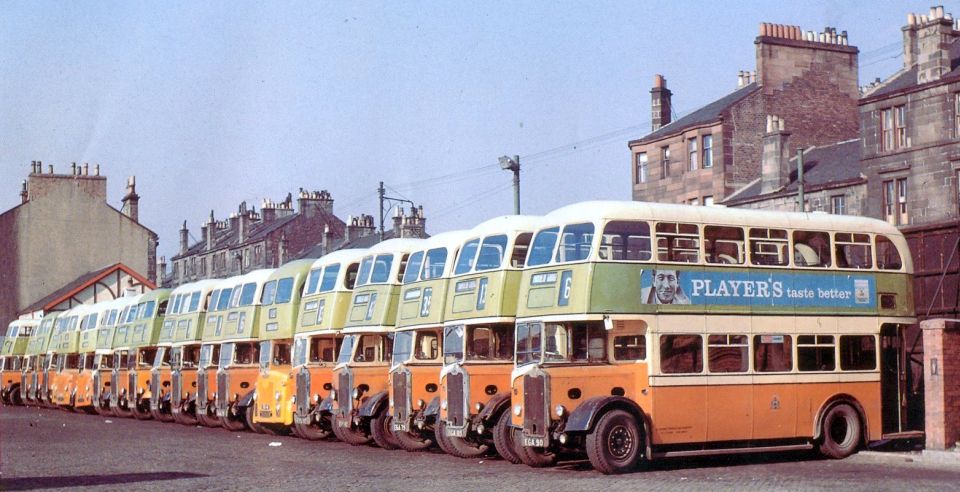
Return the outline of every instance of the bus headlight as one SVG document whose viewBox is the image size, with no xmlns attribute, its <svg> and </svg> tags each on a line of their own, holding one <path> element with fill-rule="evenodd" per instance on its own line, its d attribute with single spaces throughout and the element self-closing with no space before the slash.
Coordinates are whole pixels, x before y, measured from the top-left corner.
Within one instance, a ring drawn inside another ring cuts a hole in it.
<svg viewBox="0 0 960 492">
<path fill-rule="evenodd" d="M 521 415 L 522 409 L 521 405 L 518 404 L 513 407 L 513 411 L 514 415 L 519 416 Z"/>
<path fill-rule="evenodd" d="M 281 397 L 281 395 L 279 391 L 278 391 L 274 393 L 275 401 L 279 401 Z"/>
<path fill-rule="evenodd" d="M 330 397 L 332 400 L 336 400 L 337 396 L 337 390 L 335 389 L 331 389 L 330 392 Z M 319 397 L 319 395 L 316 396 Z"/>
<path fill-rule="evenodd" d="M 562 417 L 566 414 L 566 410 L 564 406 L 562 405 L 557 405 L 555 408 L 555 412 L 557 416 L 558 417 Z"/>
<path fill-rule="evenodd" d="M 446 400 L 445 399 L 441 401 L 441 407 L 443 410 L 447 410 L 448 405 Z"/>
<path fill-rule="evenodd" d="M 425 405 L 425 404 L 424 400 L 420 399 L 417 401 L 417 405 L 419 409 L 423 409 Z"/>
<path fill-rule="evenodd" d="M 354 388 L 353 392 L 352 393 L 352 397 L 355 401 L 356 400 L 360 398 L 360 392 L 359 388 Z"/>
<path fill-rule="evenodd" d="M 481 402 L 477 402 L 475 405 L 475 409 L 478 413 L 483 410 L 483 405 Z"/>
<path fill-rule="evenodd" d="M 315 394 L 314 397 L 314 403 L 319 403 L 320 399 L 320 395 L 319 394 Z M 332 391 L 331 389 L 331 395 L 335 394 L 334 393 L 333 389 Z"/>
<path fill-rule="evenodd" d="M 252 395 L 252 401 L 256 401 L 258 397 L 258 395 L 256 391 L 254 391 Z"/>
</svg>

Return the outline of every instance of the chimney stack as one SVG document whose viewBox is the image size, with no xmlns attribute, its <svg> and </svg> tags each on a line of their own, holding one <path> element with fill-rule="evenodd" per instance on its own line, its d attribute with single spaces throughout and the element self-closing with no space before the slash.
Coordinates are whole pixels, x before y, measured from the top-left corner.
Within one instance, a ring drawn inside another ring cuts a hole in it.
<svg viewBox="0 0 960 492">
<path fill-rule="evenodd" d="M 209 251 L 213 248 L 213 244 L 216 230 L 217 226 L 214 216 L 214 212 L 215 211 L 211 210 L 208 223 L 207 222 L 205 233 L 205 240 L 206 250 Z"/>
<path fill-rule="evenodd" d="M 21 203 L 26 203 L 28 200 L 29 196 L 28 191 L 27 180 L 23 180 L 22 183 L 22 188 L 20 194 L 21 199 Z"/>
<path fill-rule="evenodd" d="M 952 14 L 945 14 L 942 6 L 935 6 L 930 9 L 929 16 L 916 14 L 909 14 L 907 18 L 907 25 L 902 28 L 904 36 L 904 69 L 917 68 L 917 83 L 921 84 L 938 80 L 945 74 L 952 70 L 951 47 L 954 41 L 960 34 L 955 28 Z"/>
<path fill-rule="evenodd" d="M 249 230 L 249 223 L 250 217 L 246 208 L 246 203 L 244 200 L 239 206 L 236 220 L 236 224 L 238 232 L 238 244 L 242 243 L 247 237 Z"/>
<path fill-rule="evenodd" d="M 344 243 L 375 233 L 375 223 L 372 215 L 361 214 L 360 216 L 349 216 L 346 222 L 346 226 L 344 236 Z M 332 240 L 332 232 L 331 235 Z"/>
<path fill-rule="evenodd" d="M 131 218 L 134 222 L 138 222 L 138 208 L 139 196 L 136 192 L 135 185 L 136 187 L 135 176 L 129 176 L 127 182 L 126 195 L 122 198 L 123 206 L 121 212 Z M 85 163 L 84 170 L 87 167 Z"/>
<path fill-rule="evenodd" d="M 761 194 L 768 194 L 779 190 L 789 183 L 791 170 L 790 168 L 788 142 L 790 133 L 785 130 L 785 123 L 783 119 L 772 115 L 767 115 L 766 131 L 762 138 L 761 187 Z"/>
<path fill-rule="evenodd" d="M 654 78 L 654 84 L 651 90 L 651 107 L 652 131 L 655 131 L 671 122 L 672 107 L 671 102 L 672 92 L 667 88 L 666 79 L 660 74 L 656 74 Z"/>
<path fill-rule="evenodd" d="M 187 223 L 185 219 L 180 230 L 180 254 L 186 253 L 189 247 L 189 231 L 187 227 Z"/>
</svg>

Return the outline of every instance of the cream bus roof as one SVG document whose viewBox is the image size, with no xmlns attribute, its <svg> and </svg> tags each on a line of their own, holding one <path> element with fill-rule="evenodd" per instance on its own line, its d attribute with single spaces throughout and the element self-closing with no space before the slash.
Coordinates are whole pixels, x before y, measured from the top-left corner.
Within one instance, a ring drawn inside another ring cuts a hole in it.
<svg viewBox="0 0 960 492">
<path fill-rule="evenodd" d="M 256 289 L 254 295 L 254 299 L 251 305 L 260 305 L 260 303 L 263 287 L 274 271 L 274 269 L 258 269 L 243 275 L 232 277 L 229 279 L 234 281 L 232 285 L 234 289 L 243 285 L 250 283 L 256 283 Z M 231 306 L 232 310 L 235 306 Z"/>
<path fill-rule="evenodd" d="M 11 322 L 7 327 L 6 336 L 10 336 L 14 327 L 16 327 L 16 331 L 18 335 L 18 337 L 24 327 L 35 327 L 39 325 L 41 319 L 18 319 Z"/>
<path fill-rule="evenodd" d="M 160 300 L 167 299 L 171 293 L 171 289 L 156 289 L 149 292 L 143 294 L 137 302 L 148 302 L 152 300 Z"/>
<path fill-rule="evenodd" d="M 200 291 L 202 298 L 209 292 L 217 288 L 221 287 L 224 282 L 224 279 L 205 279 L 181 285 L 173 289 L 170 294 L 171 298 L 175 295 L 191 292 Z"/>
<path fill-rule="evenodd" d="M 901 234 L 894 226 L 877 219 L 815 212 L 811 213 L 772 211 L 763 211 L 735 208 L 624 201 L 588 201 L 568 205 L 557 209 L 544 216 L 543 226 L 558 225 L 580 222 L 607 220 L 646 220 L 680 222 L 687 222 L 754 227 L 778 227 L 802 229 L 819 229 L 833 231 L 869 232 L 900 236 Z"/>
<path fill-rule="evenodd" d="M 273 270 L 268 277 L 268 279 L 279 279 L 292 276 L 294 275 L 308 272 L 311 266 L 316 260 L 312 259 L 301 259 L 288 262 Z"/>
<path fill-rule="evenodd" d="M 543 217 L 530 215 L 508 215 L 493 218 L 485 221 L 470 229 L 468 239 L 474 239 L 480 237 L 484 237 L 493 234 L 510 234 L 512 233 L 534 231 L 540 227 L 543 223 Z"/>
<path fill-rule="evenodd" d="M 445 277 L 449 277 L 452 273 L 456 258 L 458 249 L 472 234 L 470 230 L 455 230 L 437 234 L 423 241 L 419 250 L 425 252 L 438 248 L 446 248 L 447 250 L 443 272 Z"/>
<path fill-rule="evenodd" d="M 366 250 L 365 257 L 372 254 L 393 253 L 408 253 L 420 249 L 424 240 L 413 238 L 396 238 L 383 241 L 372 246 Z"/>
<path fill-rule="evenodd" d="M 345 266 L 351 263 L 359 263 L 362 258 L 367 255 L 369 250 L 365 249 L 354 248 L 335 251 L 316 259 L 311 266 L 311 270 L 319 269 L 334 264 L 340 264 Z M 345 277 L 349 272 L 349 268 L 341 267 L 338 272 L 335 284 L 335 290 L 343 290 L 342 286 L 346 286 Z"/>
</svg>

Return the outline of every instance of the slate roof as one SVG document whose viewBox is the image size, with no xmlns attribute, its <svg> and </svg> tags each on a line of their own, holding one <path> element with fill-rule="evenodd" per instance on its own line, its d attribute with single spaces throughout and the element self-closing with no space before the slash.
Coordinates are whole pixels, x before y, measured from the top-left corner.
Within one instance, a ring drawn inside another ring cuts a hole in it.
<svg viewBox="0 0 960 492">
<path fill-rule="evenodd" d="M 917 74 L 918 68 L 914 66 L 909 69 L 901 69 L 886 80 L 882 82 L 880 86 L 872 91 L 865 93 L 863 97 L 872 99 L 878 97 L 898 92 L 915 86 L 926 85 L 917 83 Z M 951 60 L 951 71 L 941 76 L 936 82 L 946 82 L 955 78 L 960 78 L 960 37 L 952 41 L 949 50 L 949 56 Z"/>
<path fill-rule="evenodd" d="M 860 162 L 862 151 L 861 141 L 857 138 L 823 146 L 811 148 L 804 152 L 804 182 L 806 192 L 824 188 L 830 185 L 852 184 L 865 180 L 860 171 Z M 757 179 L 734 193 L 722 203 L 726 205 L 732 205 L 761 198 L 761 179 Z M 772 196 L 797 193 L 798 188 L 798 173 L 795 169 L 791 174 L 788 184 L 784 188 L 765 195 Z M 795 167 L 796 163 L 796 156 L 789 160 Z"/>
<path fill-rule="evenodd" d="M 89 272 L 82 275 L 67 284 L 30 305 L 21 311 L 22 313 L 33 312 L 42 310 L 46 311 L 49 307 L 60 303 L 93 284 L 119 270 L 125 272 L 151 288 L 155 288 L 154 284 L 132 269 L 121 263 L 117 263 L 102 268 L 98 270 Z"/>
<path fill-rule="evenodd" d="M 631 145 L 657 140 L 664 137 L 678 133 L 687 128 L 713 122 L 718 121 L 723 112 L 758 89 L 758 85 L 754 82 L 749 84 L 686 115 L 664 126 L 657 130 L 629 143 Z"/>
</svg>

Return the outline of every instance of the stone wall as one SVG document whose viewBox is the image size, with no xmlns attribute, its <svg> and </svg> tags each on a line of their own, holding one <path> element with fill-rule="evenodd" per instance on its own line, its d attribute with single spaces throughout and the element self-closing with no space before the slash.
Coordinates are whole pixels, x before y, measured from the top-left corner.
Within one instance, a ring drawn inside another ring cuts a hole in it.
<svg viewBox="0 0 960 492">
<path fill-rule="evenodd" d="M 960 442 L 960 320 L 931 319 L 922 322 L 924 351 L 925 415 L 925 427 L 926 449 L 941 450 L 957 447 Z"/>
</svg>

